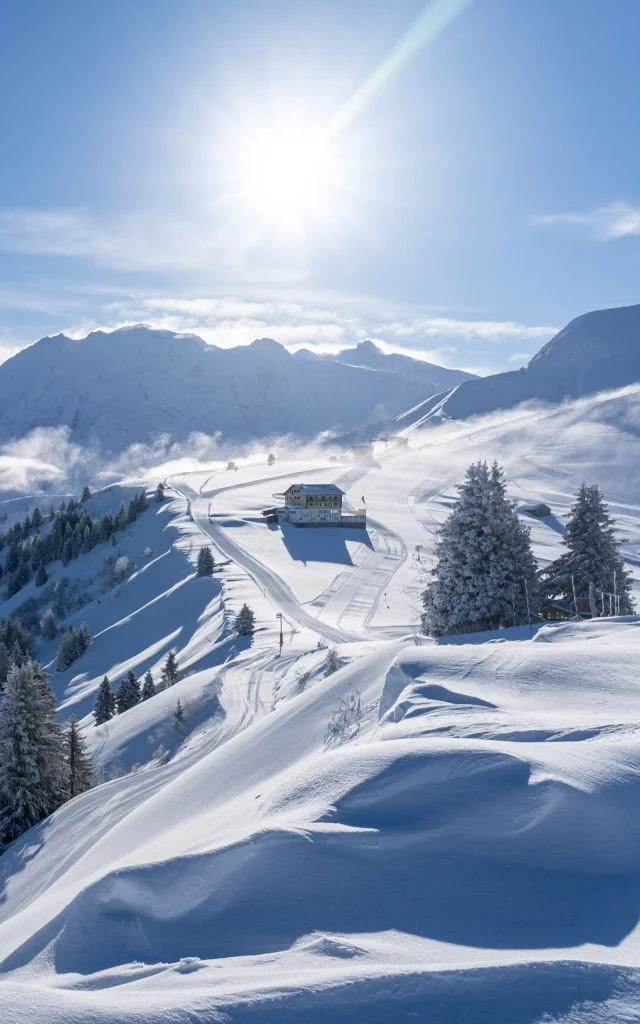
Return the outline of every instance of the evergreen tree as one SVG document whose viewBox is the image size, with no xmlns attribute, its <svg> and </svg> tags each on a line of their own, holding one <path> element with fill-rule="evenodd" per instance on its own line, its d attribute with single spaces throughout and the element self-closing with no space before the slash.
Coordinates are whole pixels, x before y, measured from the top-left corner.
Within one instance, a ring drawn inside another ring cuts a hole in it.
<svg viewBox="0 0 640 1024">
<path fill-rule="evenodd" d="M 63 635 L 58 650 L 56 667 L 57 671 L 65 671 L 79 656 L 82 652 L 80 639 L 78 634 L 71 624 Z"/>
<path fill-rule="evenodd" d="M 85 485 L 80 499 L 83 504 L 92 498 L 92 493 L 88 485 Z"/>
<path fill-rule="evenodd" d="M 121 682 L 115 696 L 118 713 L 121 714 L 133 707 L 140 701 L 141 696 L 139 682 L 134 672 L 130 670 L 125 678 Z"/>
<path fill-rule="evenodd" d="M 435 550 L 437 562 L 434 579 L 429 583 L 423 596 L 424 609 L 423 622 L 425 630 L 433 635 L 491 629 L 513 624 L 515 608 L 516 623 L 526 621 L 527 610 L 525 580 L 533 612 L 537 607 L 536 564 L 530 549 L 529 530 L 521 521 L 507 497 L 501 470 L 496 463 L 490 471 L 486 463 L 476 463 L 468 468 L 464 482 L 459 489 L 459 497 L 449 517 L 439 530 Z"/>
<path fill-rule="evenodd" d="M 34 511 L 32 518 L 32 525 L 35 530 L 39 530 L 43 523 L 43 517 L 42 512 L 39 506 L 37 506 Z"/>
<path fill-rule="evenodd" d="M 65 542 L 63 547 L 61 559 L 63 567 L 66 567 L 73 558 L 74 557 L 74 553 L 72 537 L 69 537 Z"/>
<path fill-rule="evenodd" d="M 178 670 L 175 653 L 171 649 L 168 654 L 162 670 L 162 688 L 164 689 L 174 685 L 178 680 Z"/>
<path fill-rule="evenodd" d="M 86 743 L 79 728 L 75 714 L 72 714 L 64 736 L 65 744 L 66 779 L 67 799 L 71 799 L 80 793 L 84 792 L 91 787 L 93 768 L 92 761 L 87 749 Z"/>
<path fill-rule="evenodd" d="M 12 664 L 8 649 L 3 641 L 0 645 L 0 690 L 3 690 L 6 684 L 8 676 L 12 666 Z"/>
<path fill-rule="evenodd" d="M 174 710 L 172 714 L 174 724 L 178 732 L 182 735 L 184 735 L 185 727 L 185 722 L 184 711 L 180 700 L 178 699 Z"/>
<path fill-rule="evenodd" d="M 156 691 L 151 671 L 149 669 L 145 675 L 143 685 L 141 697 L 143 701 L 155 696 Z"/>
<path fill-rule="evenodd" d="M 215 564 L 212 552 L 210 546 L 204 546 L 199 550 L 197 565 L 197 576 L 211 576 L 214 570 Z"/>
<path fill-rule="evenodd" d="M 130 524 L 134 522 L 137 518 L 138 513 L 137 510 L 137 503 L 135 498 L 132 498 L 129 502 L 127 509 L 127 523 Z"/>
<path fill-rule="evenodd" d="M 253 612 L 245 602 L 234 621 L 234 628 L 237 633 L 242 636 L 251 635 L 255 630 L 255 617 Z"/>
<path fill-rule="evenodd" d="M 161 503 L 164 499 L 165 495 L 164 494 L 164 486 L 161 481 L 157 486 L 154 496 L 154 500 L 158 503 Z"/>
<path fill-rule="evenodd" d="M 88 629 L 87 623 L 83 621 L 78 636 L 79 653 L 83 653 L 88 647 L 92 641 L 92 639 Z"/>
<path fill-rule="evenodd" d="M 110 720 L 115 712 L 115 700 L 110 681 L 106 674 L 97 691 L 93 709 L 95 724 L 99 726 Z"/>
<path fill-rule="evenodd" d="M 53 611 L 51 609 L 47 609 L 40 621 L 40 630 L 41 634 L 45 640 L 53 640 L 57 635 L 58 629 Z"/>
<path fill-rule="evenodd" d="M 325 669 L 325 676 L 328 676 L 336 672 L 342 666 L 342 662 L 337 652 L 334 648 L 329 648 L 327 655 L 327 659 Z"/>
<path fill-rule="evenodd" d="M 44 585 L 47 581 L 47 575 L 44 562 L 42 560 L 38 567 L 36 575 L 35 583 L 36 587 L 40 587 Z"/>
<path fill-rule="evenodd" d="M 541 576 L 546 597 L 573 605 L 573 589 L 575 585 L 576 599 L 589 600 L 589 585 L 593 583 L 596 599 L 598 592 L 615 593 L 619 598 L 620 614 L 629 614 L 634 610 L 631 595 L 632 577 L 620 556 L 621 541 L 616 537 L 615 523 L 597 485 L 587 485 L 583 483 L 580 487 L 566 524 L 562 543 L 568 549 L 562 556 L 546 568 Z"/>
<path fill-rule="evenodd" d="M 136 497 L 137 507 L 138 513 L 142 513 L 147 509 L 148 505 L 146 492 L 144 487 Z"/>
<path fill-rule="evenodd" d="M 64 799 L 64 768 L 63 745 L 60 729 L 55 720 L 55 699 L 46 678 L 37 665 L 30 661 L 21 667 L 14 667 L 9 674 L 0 713 L 0 837 L 4 843 L 9 842 L 50 814 Z"/>
</svg>

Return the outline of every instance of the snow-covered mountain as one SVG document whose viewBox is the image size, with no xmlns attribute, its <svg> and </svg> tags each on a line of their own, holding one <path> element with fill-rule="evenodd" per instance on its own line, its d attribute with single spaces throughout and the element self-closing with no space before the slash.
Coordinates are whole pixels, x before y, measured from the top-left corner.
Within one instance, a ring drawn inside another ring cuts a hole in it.
<svg viewBox="0 0 640 1024">
<path fill-rule="evenodd" d="M 244 442 L 277 434 L 308 438 L 324 431 L 344 431 L 385 416 L 393 416 L 443 387 L 418 373 L 408 374 L 387 363 L 374 368 L 327 360 L 311 361 L 293 357 L 284 347 L 268 338 L 227 350 L 208 345 L 197 336 L 154 330 L 142 325 L 107 333 L 98 331 L 76 341 L 63 335 L 41 339 L 0 366 L 0 440 L 23 436 L 38 426 L 69 426 L 75 441 L 98 441 L 103 451 L 119 451 L 133 443 L 147 442 L 162 433 L 180 441 L 195 431 L 213 434 L 220 432 L 224 440 Z"/>
<path fill-rule="evenodd" d="M 385 353 L 372 340 L 364 340 L 354 347 L 344 349 L 335 354 L 316 353 L 308 349 L 300 349 L 295 353 L 295 357 L 302 360 L 329 360 L 353 366 L 386 371 L 421 382 L 428 396 L 456 386 L 466 380 L 476 379 L 476 375 L 461 370 L 445 368 L 421 359 L 414 358 L 398 353 Z"/>
<path fill-rule="evenodd" d="M 462 418 L 510 408 L 526 401 L 533 400 L 554 403 L 640 382 L 640 305 L 589 312 L 574 319 L 545 345 L 531 360 L 526 368 L 464 382 L 447 396 L 441 396 L 442 404 L 426 401 L 422 415 L 437 407 L 440 414 Z"/>
</svg>

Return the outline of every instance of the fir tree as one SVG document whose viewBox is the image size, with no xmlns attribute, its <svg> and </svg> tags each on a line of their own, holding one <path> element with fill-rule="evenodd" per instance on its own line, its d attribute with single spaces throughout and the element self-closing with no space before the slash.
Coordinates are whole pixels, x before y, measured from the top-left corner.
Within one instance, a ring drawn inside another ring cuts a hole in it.
<svg viewBox="0 0 640 1024">
<path fill-rule="evenodd" d="M 168 654 L 162 670 L 162 688 L 164 689 L 174 685 L 178 680 L 178 670 L 175 653 L 172 649 Z"/>
<path fill-rule="evenodd" d="M 43 523 L 43 516 L 41 510 L 38 505 L 34 510 L 32 518 L 32 525 L 35 530 L 39 530 Z"/>
<path fill-rule="evenodd" d="M 55 700 L 46 678 L 37 665 L 30 661 L 21 667 L 14 667 L 9 674 L 0 713 L 0 836 L 5 843 L 11 841 L 56 809 L 64 799 L 64 767 L 63 744 L 60 729 L 55 720 Z"/>
<path fill-rule="evenodd" d="M 92 498 L 92 493 L 88 485 L 85 485 L 81 496 L 81 503 L 85 503 Z"/>
<path fill-rule="evenodd" d="M 154 494 L 154 499 L 157 503 L 161 503 L 164 499 L 165 496 L 164 491 L 164 486 L 161 481 L 157 486 L 156 490 Z"/>
<path fill-rule="evenodd" d="M 139 702 L 141 698 L 139 682 L 134 672 L 130 670 L 127 675 L 121 682 L 116 695 L 116 700 L 118 713 L 121 714 L 133 707 Z"/>
<path fill-rule="evenodd" d="M 144 678 L 141 697 L 143 701 L 155 696 L 156 692 L 151 670 L 148 670 Z"/>
<path fill-rule="evenodd" d="M 71 624 L 63 635 L 58 650 L 56 667 L 57 671 L 65 671 L 79 656 L 82 652 L 81 641 L 79 635 Z"/>
<path fill-rule="evenodd" d="M 137 509 L 138 513 L 142 513 L 147 509 L 148 505 L 146 492 L 144 488 L 140 492 L 136 497 Z"/>
<path fill-rule="evenodd" d="M 239 635 L 244 636 L 251 635 L 255 630 L 255 617 L 253 612 L 245 602 L 235 619 L 233 628 Z"/>
<path fill-rule="evenodd" d="M 38 588 L 42 586 L 46 583 L 48 578 L 47 575 L 44 562 L 42 560 L 38 567 L 36 575 L 35 584 Z"/>
<path fill-rule="evenodd" d="M 72 714 L 64 736 L 65 746 L 66 786 L 67 791 L 66 798 L 70 799 L 87 790 L 91 787 L 93 768 L 91 758 L 87 750 L 86 743 L 79 728 L 75 714 Z"/>
<path fill-rule="evenodd" d="M 632 577 L 620 556 L 621 541 L 616 537 L 615 522 L 609 513 L 609 509 L 598 486 L 581 484 L 566 524 L 562 543 L 568 550 L 541 573 L 543 587 L 547 598 L 564 602 L 573 607 L 573 588 L 578 600 L 588 600 L 591 583 L 597 596 L 598 592 L 614 593 L 618 596 L 620 614 L 630 614 L 634 608 L 631 593 Z"/>
<path fill-rule="evenodd" d="M 334 648 L 329 648 L 327 655 L 327 659 L 325 669 L 325 676 L 328 676 L 336 672 L 342 666 L 342 662 L 337 652 Z"/>
<path fill-rule="evenodd" d="M 4 690 L 12 664 L 8 650 L 4 642 L 0 644 L 0 690 Z"/>
<path fill-rule="evenodd" d="M 423 597 L 424 608 L 423 623 L 425 630 L 433 635 L 491 629 L 513 624 L 515 608 L 515 622 L 527 620 L 526 592 L 528 588 L 531 609 L 535 612 L 537 605 L 536 563 L 531 552 L 528 528 L 521 521 L 507 497 L 501 471 L 496 463 L 490 471 L 486 463 L 476 463 L 468 468 L 465 480 L 459 489 L 459 497 L 449 517 L 439 530 L 435 548 L 437 562 L 434 579 L 429 583 Z"/>
<path fill-rule="evenodd" d="M 83 621 L 78 636 L 78 644 L 80 653 L 83 653 L 88 647 L 92 641 L 92 639 L 88 629 L 87 623 Z"/>
<path fill-rule="evenodd" d="M 180 700 L 178 699 L 172 715 L 175 727 L 180 734 L 184 736 L 185 726 L 185 720 L 184 711 Z"/>
<path fill-rule="evenodd" d="M 115 712 L 115 700 L 110 681 L 106 674 L 98 689 L 94 704 L 93 713 L 96 726 L 101 725 L 110 720 Z"/>
<path fill-rule="evenodd" d="M 40 621 L 40 630 L 41 634 L 45 640 L 53 640 L 57 635 L 58 629 L 54 614 L 51 609 L 47 609 Z"/>
<path fill-rule="evenodd" d="M 197 576 L 211 576 L 214 571 L 215 564 L 212 552 L 210 546 L 204 546 L 199 550 L 197 565 Z"/>
</svg>

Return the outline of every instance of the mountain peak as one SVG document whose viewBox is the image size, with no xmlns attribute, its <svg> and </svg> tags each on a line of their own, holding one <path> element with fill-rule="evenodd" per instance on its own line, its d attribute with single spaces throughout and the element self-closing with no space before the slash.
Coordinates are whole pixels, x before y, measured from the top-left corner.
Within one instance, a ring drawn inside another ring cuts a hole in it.
<svg viewBox="0 0 640 1024">
<path fill-rule="evenodd" d="M 357 343 L 356 350 L 359 354 L 382 355 L 383 353 L 381 348 L 370 339 L 366 339 Z"/>
</svg>

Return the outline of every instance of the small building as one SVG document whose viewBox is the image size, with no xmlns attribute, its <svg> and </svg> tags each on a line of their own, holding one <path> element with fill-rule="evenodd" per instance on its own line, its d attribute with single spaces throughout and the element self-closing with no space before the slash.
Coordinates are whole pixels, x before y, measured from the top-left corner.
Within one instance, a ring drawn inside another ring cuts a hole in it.
<svg viewBox="0 0 640 1024">
<path fill-rule="evenodd" d="M 550 507 L 545 503 L 541 502 L 539 503 L 527 504 L 519 507 L 517 511 L 520 513 L 525 513 L 537 517 L 551 516 L 552 512 Z"/>
<path fill-rule="evenodd" d="M 236 467 L 236 463 L 237 462 L 229 460 L 227 464 L 227 470 L 236 470 L 237 466 Z"/>
<path fill-rule="evenodd" d="M 284 493 L 285 503 L 289 505 L 307 509 L 341 509 L 344 492 L 334 484 L 292 484 Z"/>
<path fill-rule="evenodd" d="M 298 527 L 307 527 L 322 526 L 366 528 L 366 510 L 343 510 L 342 503 L 344 492 L 334 484 L 292 484 L 284 493 L 285 505 L 276 509 L 267 509 L 262 512 L 269 521 L 274 521 L 271 517 L 275 514 L 279 523 L 287 522 Z"/>
</svg>

